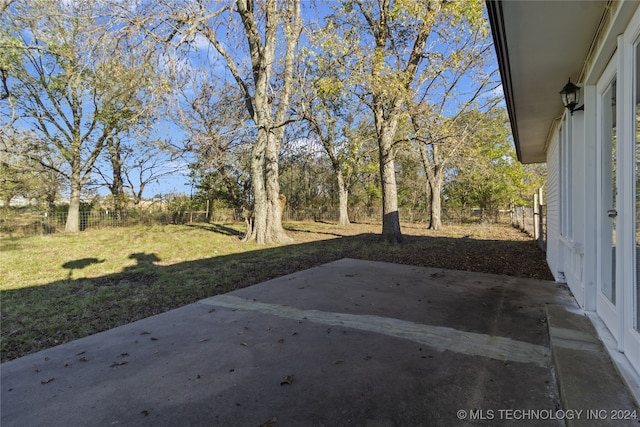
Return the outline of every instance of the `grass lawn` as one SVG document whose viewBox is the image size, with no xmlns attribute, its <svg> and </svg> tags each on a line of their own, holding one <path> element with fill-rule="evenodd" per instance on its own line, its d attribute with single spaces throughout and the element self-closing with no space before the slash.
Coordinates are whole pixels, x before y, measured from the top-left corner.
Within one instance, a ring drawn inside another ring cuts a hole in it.
<svg viewBox="0 0 640 427">
<path fill-rule="evenodd" d="M 390 245 L 379 240 L 380 225 L 356 224 L 346 227 L 324 223 L 296 222 L 284 224 L 289 234 L 295 240 L 293 244 L 260 246 L 239 241 L 245 224 L 194 224 L 90 230 L 75 234 L 61 234 L 24 238 L 8 238 L 0 240 L 0 320 L 1 324 L 0 357 L 2 362 L 222 293 L 345 257 L 553 280 L 544 262 L 545 256 L 532 239 L 507 225 L 483 225 L 449 226 L 438 232 L 427 230 L 425 225 L 403 224 L 406 242 L 401 245 Z"/>
</svg>

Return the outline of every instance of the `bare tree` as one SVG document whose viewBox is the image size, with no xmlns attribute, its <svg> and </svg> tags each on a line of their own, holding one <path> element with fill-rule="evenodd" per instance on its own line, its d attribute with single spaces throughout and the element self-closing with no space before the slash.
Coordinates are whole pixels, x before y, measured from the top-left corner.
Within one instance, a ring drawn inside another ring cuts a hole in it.
<svg viewBox="0 0 640 427">
<path fill-rule="evenodd" d="M 119 134 L 115 133 L 107 143 L 105 164 L 96 166 L 94 170 L 100 181 L 105 186 L 110 190 L 113 200 L 113 210 L 117 213 L 125 209 L 130 201 L 137 208 L 143 198 L 144 192 L 148 185 L 163 177 L 172 175 L 180 171 L 173 167 L 172 157 L 170 153 L 169 144 L 165 141 L 149 139 L 149 135 L 143 134 L 138 135 L 135 140 L 128 140 L 125 145 L 121 143 Z"/>
<path fill-rule="evenodd" d="M 2 14 L 1 19 L 11 21 L 14 32 L 10 35 L 18 53 L 10 57 L 9 79 L 14 83 L 10 94 L 20 118 L 15 125 L 32 127 L 43 140 L 58 150 L 68 167 L 59 171 L 68 179 L 70 189 L 69 212 L 65 229 L 69 232 L 80 231 L 79 214 L 81 191 L 90 178 L 100 154 L 116 133 L 137 119 L 143 101 L 132 83 L 140 81 L 139 69 L 130 70 L 124 56 L 118 54 L 129 50 L 123 43 L 122 34 L 103 3 L 98 1 L 76 2 L 62 2 L 47 0 L 37 3 L 17 1 Z M 54 165 L 47 165 L 52 169 L 56 169 Z"/>
<path fill-rule="evenodd" d="M 166 176 L 170 176 L 178 172 L 174 166 L 171 158 L 164 155 L 159 154 L 160 150 L 152 148 L 153 144 L 146 142 L 135 148 L 130 154 L 125 161 L 125 168 L 123 169 L 124 179 L 124 187 L 130 194 L 134 206 L 138 207 L 143 197 L 144 192 L 148 185 Z"/>
<path fill-rule="evenodd" d="M 36 5 L 18 2 L 4 14 L 3 18 L 16 20 L 20 27 L 31 31 L 18 31 L 13 36 L 25 48 L 20 51 L 19 63 L 12 64 L 12 77 L 16 82 L 14 89 L 16 107 L 23 119 L 31 124 L 46 141 L 58 149 L 69 165 L 69 170 L 65 174 L 69 180 L 71 193 L 68 219 L 65 227 L 65 231 L 79 231 L 79 213 L 81 189 L 88 179 L 94 164 L 103 148 L 108 135 L 99 125 L 99 121 L 95 112 L 99 110 L 98 93 L 89 62 L 93 46 L 88 41 L 93 38 L 100 40 L 104 30 L 103 26 L 94 27 L 87 17 L 91 15 L 88 5 L 71 5 L 51 1 Z"/>
<path fill-rule="evenodd" d="M 427 179 L 430 211 L 430 219 L 429 228 L 438 230 L 442 228 L 441 209 L 441 196 L 446 170 L 452 159 L 473 136 L 483 123 L 491 119 L 490 112 L 500 98 L 493 93 L 500 84 L 497 73 L 497 68 L 491 66 L 487 59 L 491 54 L 492 45 L 488 32 L 488 23 L 481 18 L 471 22 L 462 20 L 456 23 L 444 22 L 439 25 L 439 44 L 438 53 L 430 58 L 430 69 L 420 75 L 420 86 L 424 88 L 422 92 L 407 101 L 412 128 L 412 139 L 419 152 Z M 483 114 L 469 114 L 474 112 Z"/>
<path fill-rule="evenodd" d="M 18 132 L 10 129 L 0 133 L 0 196 L 4 202 L 4 209 L 9 208 L 11 200 L 18 195 L 30 200 L 35 199 L 39 202 L 43 202 L 49 211 L 55 210 L 55 203 L 64 188 L 64 177 L 60 172 L 64 167 L 64 161 L 57 152 L 31 132 Z"/>
<path fill-rule="evenodd" d="M 172 144 L 175 153 L 191 163 L 192 170 L 199 183 L 199 189 L 210 196 L 214 196 L 212 187 L 221 187 L 215 193 L 227 202 L 244 211 L 252 209 L 249 194 L 250 186 L 249 167 L 252 144 L 256 137 L 256 131 L 247 112 L 243 96 L 234 83 L 221 81 L 220 77 L 212 71 L 213 67 L 203 60 L 204 65 L 197 68 L 187 67 L 178 70 L 177 102 L 173 112 L 174 120 L 185 133 L 184 140 Z"/>
<path fill-rule="evenodd" d="M 301 29 L 300 7 L 299 0 L 267 0 L 263 2 L 252 0 L 238 0 L 230 4 L 224 4 L 214 11 L 199 2 L 189 2 L 168 6 L 170 11 L 168 20 L 173 23 L 168 40 L 189 41 L 200 35 L 223 61 L 233 80 L 242 94 L 247 112 L 255 127 L 256 138 L 252 147 L 251 164 L 251 185 L 253 197 L 253 220 L 247 230 L 245 240 L 256 240 L 259 244 L 291 241 L 282 228 L 279 185 L 278 158 L 286 125 L 291 121 L 288 116 L 294 81 L 296 50 Z M 233 49 L 229 48 L 235 35 L 242 35 L 243 45 Z"/>
</svg>

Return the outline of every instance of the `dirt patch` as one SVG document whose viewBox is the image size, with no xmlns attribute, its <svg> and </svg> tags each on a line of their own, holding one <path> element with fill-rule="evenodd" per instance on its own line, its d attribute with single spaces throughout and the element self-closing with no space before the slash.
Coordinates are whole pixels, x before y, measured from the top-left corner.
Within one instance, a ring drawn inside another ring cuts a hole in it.
<svg viewBox="0 0 640 427">
<path fill-rule="evenodd" d="M 390 245 L 380 241 L 379 234 L 382 226 L 375 224 L 353 224 L 348 227 L 330 226 L 317 222 L 315 226 L 308 226 L 303 230 L 295 224 L 288 225 L 287 229 L 296 242 L 308 242 L 341 237 L 354 241 L 344 253 L 346 257 L 459 270 L 481 272 L 547 280 L 554 280 L 546 264 L 546 255 L 530 236 L 506 224 L 494 224 L 480 225 L 476 224 L 448 226 L 441 230 L 429 230 L 426 225 L 414 224 L 404 224 L 402 230 L 405 240 L 402 245 Z"/>
</svg>

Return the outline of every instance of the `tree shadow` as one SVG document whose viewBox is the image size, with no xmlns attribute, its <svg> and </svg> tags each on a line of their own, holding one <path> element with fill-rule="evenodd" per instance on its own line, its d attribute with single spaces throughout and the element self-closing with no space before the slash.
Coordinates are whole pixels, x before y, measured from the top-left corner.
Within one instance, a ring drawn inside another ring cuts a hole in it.
<svg viewBox="0 0 640 427">
<path fill-rule="evenodd" d="M 123 271 L 126 271 L 136 269 L 143 267 L 151 268 L 155 267 L 155 263 L 161 260 L 155 253 L 148 254 L 144 253 L 133 253 L 128 256 L 129 259 L 134 259 L 137 261 L 137 265 L 123 268 Z"/>
<path fill-rule="evenodd" d="M 287 231 L 303 233 L 316 234 L 329 235 L 339 237 L 344 237 L 348 235 L 344 234 L 330 232 L 318 231 L 300 229 L 290 225 L 283 226 L 283 228 Z M 317 222 L 321 222 L 327 224 L 333 224 L 331 223 L 319 221 L 314 221 Z"/>
<path fill-rule="evenodd" d="M 61 266 L 65 269 L 68 269 L 69 271 L 68 279 L 71 280 L 74 269 L 75 270 L 83 269 L 93 264 L 97 264 L 105 262 L 105 259 L 100 260 L 97 258 L 94 257 L 90 258 L 84 258 L 66 262 Z"/>
<path fill-rule="evenodd" d="M 135 266 L 125 267 L 119 272 L 94 278 L 60 280 L 44 285 L 2 291 L 2 322 L 0 354 L 3 362 L 46 348 L 189 304 L 214 295 L 220 294 L 344 258 L 350 258 L 440 268 L 553 280 L 546 264 L 545 254 L 537 248 L 536 241 L 496 240 L 406 235 L 403 245 L 385 243 L 378 234 L 368 233 L 350 236 L 326 232 L 339 238 L 272 247 L 166 265 L 158 265 L 160 258 L 154 253 L 131 253 L 128 257 L 137 261 Z M 66 263 L 62 266 L 72 271 L 105 261 L 95 258 L 83 258 Z M 240 234 L 225 227 L 203 226 L 204 229 L 229 235 Z"/>
<path fill-rule="evenodd" d="M 210 231 L 216 233 L 231 236 L 239 236 L 239 237 L 243 236 L 243 233 L 239 231 L 229 227 L 219 224 L 187 224 L 188 227 L 201 229 L 202 230 Z"/>
<path fill-rule="evenodd" d="M 14 250 L 20 247 L 20 245 L 15 241 L 10 241 L 2 239 L 0 239 L 0 251 L 5 251 Z"/>
</svg>

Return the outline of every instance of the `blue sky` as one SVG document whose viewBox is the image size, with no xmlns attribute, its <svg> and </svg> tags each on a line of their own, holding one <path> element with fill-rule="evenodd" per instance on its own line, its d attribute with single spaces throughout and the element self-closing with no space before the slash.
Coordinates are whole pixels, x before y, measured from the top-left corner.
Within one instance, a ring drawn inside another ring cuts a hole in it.
<svg viewBox="0 0 640 427">
<path fill-rule="evenodd" d="M 177 193 L 190 194 L 192 190 L 189 177 L 188 160 L 182 159 L 168 162 L 163 166 L 168 169 L 176 171 L 169 176 L 164 176 L 159 178 L 155 181 L 148 184 L 144 192 L 144 198 L 150 198 L 158 194 L 168 194 Z M 318 2 L 318 7 L 316 10 L 303 0 L 303 16 L 306 15 L 305 19 L 310 19 L 317 21 L 323 16 L 329 13 L 328 3 Z M 183 138 L 181 131 L 176 126 L 166 123 L 159 123 L 157 127 L 157 133 L 170 137 L 177 142 Z M 210 57 L 215 56 L 214 50 L 210 47 L 208 41 L 196 35 L 193 45 L 199 53 Z M 216 74 L 223 75 L 230 77 L 228 72 L 218 61 L 215 69 Z M 108 194 L 108 190 L 105 186 L 98 191 L 102 194 Z M 495 64 L 495 58 L 491 60 Z"/>
<path fill-rule="evenodd" d="M 161 178 L 159 182 L 150 187 L 147 193 L 149 197 L 157 193 L 168 194 L 166 193 L 182 192 L 189 195 L 190 189 L 190 180 L 186 175 L 188 171 L 185 163 L 184 174 L 176 174 L 170 177 Z M 324 2 L 317 2 L 315 9 L 303 0 L 303 19 L 311 19 L 317 22 L 324 16 L 329 13 L 328 3 Z M 196 36 L 193 44 L 201 53 L 206 52 L 209 57 L 217 56 L 204 38 Z M 488 68 L 497 68 L 495 57 L 492 48 L 491 53 L 492 58 L 488 62 Z M 228 71 L 218 62 L 216 68 L 220 68 L 219 72 L 231 77 Z M 500 85 L 492 94 L 502 96 L 502 89 Z"/>
</svg>

